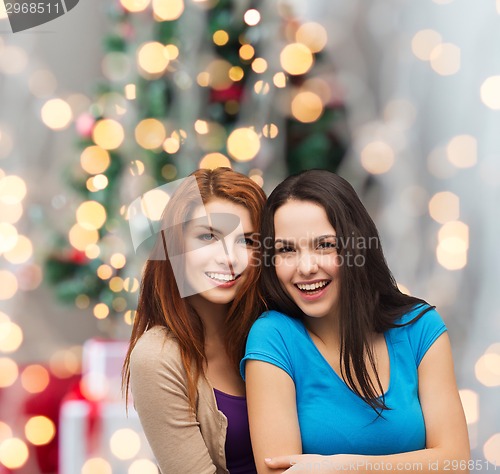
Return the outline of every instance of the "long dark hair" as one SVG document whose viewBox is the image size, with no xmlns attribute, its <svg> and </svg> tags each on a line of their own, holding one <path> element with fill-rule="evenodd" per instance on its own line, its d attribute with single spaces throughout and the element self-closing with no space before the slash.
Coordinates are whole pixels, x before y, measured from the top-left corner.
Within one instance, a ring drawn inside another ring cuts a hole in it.
<svg viewBox="0 0 500 474">
<path fill-rule="evenodd" d="M 337 174 L 324 170 L 309 170 L 288 178 L 278 185 L 268 198 L 263 214 L 261 230 L 261 241 L 263 264 L 261 279 L 262 290 L 269 309 L 274 309 L 295 318 L 303 319 L 305 315 L 283 289 L 277 277 L 273 263 L 275 254 L 274 245 L 275 234 L 274 217 L 277 210 L 289 200 L 306 201 L 320 205 L 325 211 L 336 234 L 338 257 L 344 262 L 352 263 L 339 266 L 340 284 L 339 304 L 340 358 L 341 375 L 355 393 L 362 398 L 379 414 L 387 408 L 383 396 L 378 398 L 377 392 L 384 393 L 377 371 L 372 348 L 369 339 L 370 334 L 383 332 L 398 325 L 395 321 L 417 305 L 425 305 L 414 321 L 432 308 L 424 300 L 404 294 L 398 288 L 396 282 L 387 265 L 380 243 L 379 234 L 373 221 L 351 185 Z M 370 378 L 365 361 L 366 355 L 375 375 L 375 382 Z"/>
<path fill-rule="evenodd" d="M 188 395 L 191 407 L 194 412 L 197 381 L 203 373 L 203 363 L 206 359 L 204 347 L 204 330 L 201 318 L 180 294 L 165 241 L 171 239 L 173 244 L 167 248 L 176 250 L 177 254 L 182 253 L 183 237 L 183 225 L 176 225 L 173 232 L 159 234 L 155 247 L 164 249 L 165 260 L 148 260 L 144 268 L 137 310 L 133 325 L 129 346 L 122 372 L 123 386 L 127 401 L 130 377 L 130 356 L 138 340 L 144 332 L 154 326 L 165 327 L 178 343 L 182 361 L 187 376 L 188 386 Z M 197 182 L 189 181 L 178 189 L 167 206 L 164 218 L 171 223 L 181 223 L 186 221 L 198 201 L 192 198 L 200 194 L 204 205 L 212 198 L 225 199 L 242 206 L 249 211 L 252 224 L 255 229 L 259 228 L 261 215 L 265 200 L 265 194 L 259 185 L 246 176 L 227 168 L 217 168 L 213 170 L 201 169 L 191 174 Z M 245 342 L 251 326 L 263 307 L 263 300 L 256 282 L 260 273 L 260 265 L 249 265 L 247 269 L 247 277 L 230 306 L 226 319 L 225 349 L 236 370 L 244 352 Z M 193 185 L 200 192 L 193 192 Z M 258 259 L 259 255 L 253 255 L 252 259 Z"/>
</svg>

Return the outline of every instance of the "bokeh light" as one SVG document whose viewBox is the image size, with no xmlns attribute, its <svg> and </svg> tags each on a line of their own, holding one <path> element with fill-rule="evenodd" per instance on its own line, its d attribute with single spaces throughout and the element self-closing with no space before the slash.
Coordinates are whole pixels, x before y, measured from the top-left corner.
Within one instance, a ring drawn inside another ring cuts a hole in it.
<svg viewBox="0 0 500 474">
<path fill-rule="evenodd" d="M 89 458 L 84 464 L 81 471 L 81 474 L 112 474 L 112 469 L 110 464 L 105 459 L 101 458 Z"/>
<path fill-rule="evenodd" d="M 229 136 L 227 140 L 227 148 L 229 153 L 236 161 L 240 161 L 242 162 L 251 160 L 256 156 L 260 149 L 260 138 L 252 128 L 246 127 L 235 129 Z"/>
<path fill-rule="evenodd" d="M 433 70 L 440 75 L 445 76 L 456 74 L 460 70 L 461 64 L 461 51 L 459 47 L 451 43 L 443 43 L 438 45 L 431 51 L 430 58 L 430 63 Z"/>
<path fill-rule="evenodd" d="M 320 117 L 323 112 L 323 104 L 321 98 L 316 94 L 309 91 L 304 91 L 296 94 L 291 103 L 291 111 L 293 116 L 299 121 L 305 123 L 310 123 L 315 121 Z"/>
<path fill-rule="evenodd" d="M 88 201 L 81 203 L 76 212 L 76 219 L 79 225 L 83 228 L 89 230 L 95 230 L 101 228 L 106 221 L 107 214 L 104 206 L 96 201 Z"/>
<path fill-rule="evenodd" d="M 362 167 L 372 174 L 383 174 L 390 170 L 394 164 L 395 160 L 395 154 L 393 148 L 388 143 L 378 140 L 369 143 L 364 146 L 360 154 Z"/>
<path fill-rule="evenodd" d="M 8 387 L 15 383 L 18 377 L 18 367 L 16 363 L 12 359 L 5 357 L 0 357 L 0 388 Z"/>
<path fill-rule="evenodd" d="M 137 62 L 139 67 L 139 71 L 144 73 L 144 74 L 148 79 L 151 74 L 153 76 L 161 74 L 165 71 L 168 66 L 169 62 L 168 54 L 165 54 L 165 47 L 162 43 L 156 42 L 147 42 L 140 46 L 137 51 Z"/>
<path fill-rule="evenodd" d="M 11 272 L 7 270 L 0 270 L 0 280 L 2 283 L 0 286 L 0 300 L 7 300 L 11 298 L 15 295 L 18 290 L 18 282 L 16 276 Z"/>
<path fill-rule="evenodd" d="M 209 153 L 204 156 L 201 160 L 199 164 L 199 168 L 210 169 L 215 169 L 219 167 L 231 167 L 230 160 L 226 156 L 221 153 L 217 152 L 212 152 L 214 153 Z"/>
<path fill-rule="evenodd" d="M 184 10 L 184 0 L 153 0 L 153 11 L 157 20 L 162 21 L 172 21 L 178 19 L 182 14 Z"/>
<path fill-rule="evenodd" d="M 23 341 L 23 332 L 20 326 L 12 322 L 0 322 L 0 352 L 7 353 L 12 353 L 18 350 L 21 345 Z"/>
<path fill-rule="evenodd" d="M 253 26 L 257 25 L 260 21 L 261 20 L 261 16 L 258 10 L 254 9 L 250 9 L 246 11 L 244 15 L 244 19 L 245 23 L 249 26 Z"/>
<path fill-rule="evenodd" d="M 94 127 L 92 134 L 93 141 L 99 146 L 107 150 L 112 150 L 118 148 L 122 143 L 125 136 L 123 126 L 118 122 L 112 119 L 104 119 L 98 121 Z"/>
<path fill-rule="evenodd" d="M 459 219 L 460 208 L 460 204 L 458 196 L 451 192 L 445 191 L 443 192 L 439 192 L 434 195 L 429 202 L 429 212 L 431 217 L 436 221 L 443 224 L 449 221 L 453 221 Z"/>
<path fill-rule="evenodd" d="M 41 116 L 42 120 L 46 126 L 54 130 L 61 130 L 67 128 L 72 119 L 72 112 L 68 103 L 61 99 L 53 99 L 46 102 L 41 109 Z"/>
<path fill-rule="evenodd" d="M 96 175 L 102 173 L 106 171 L 110 164 L 110 156 L 108 151 L 98 146 L 90 146 L 85 148 L 81 154 L 80 159 L 80 163 L 83 170 L 90 174 Z"/>
<path fill-rule="evenodd" d="M 81 251 L 85 251 L 88 246 L 92 245 L 97 243 L 99 239 L 99 235 L 97 229 L 89 229 L 85 228 L 78 224 L 75 224 L 70 230 L 68 236 L 70 244 L 76 249 Z"/>
<path fill-rule="evenodd" d="M 27 440 L 32 444 L 36 446 L 40 446 L 45 445 L 51 442 L 54 437 L 56 433 L 56 429 L 55 425 L 52 420 L 44 416 L 35 416 L 30 418 L 27 422 L 25 426 L 25 435 Z"/>
<path fill-rule="evenodd" d="M 22 371 L 21 376 L 21 383 L 23 387 L 27 392 L 32 393 L 39 393 L 46 389 L 50 381 L 50 377 L 49 373 L 46 368 L 38 364 L 33 364 L 28 366 Z"/>
<path fill-rule="evenodd" d="M 479 418 L 479 397 L 476 391 L 468 390 L 468 389 L 464 389 L 459 391 L 459 393 L 464 411 L 465 412 L 466 420 L 468 425 L 473 424 L 477 422 Z"/>
<path fill-rule="evenodd" d="M 313 55 L 308 47 L 301 43 L 292 43 L 285 46 L 281 52 L 280 57 L 280 62 L 283 69 L 291 75 L 299 75 L 304 74 L 310 70 L 314 62 L 314 58 Z"/>
<path fill-rule="evenodd" d="M 482 102 L 488 107 L 494 110 L 500 110 L 500 76 L 491 76 L 484 81 L 481 86 L 480 90 L 480 94 Z"/>
<path fill-rule="evenodd" d="M 133 462 L 129 467 L 128 474 L 158 474 L 158 469 L 155 463 L 150 460 L 146 459 L 138 459 Z"/>
<path fill-rule="evenodd" d="M 141 120 L 135 129 L 135 137 L 138 144 L 145 149 L 153 149 L 161 147 L 166 137 L 166 131 L 164 125 L 159 120 L 152 118 Z"/>
<path fill-rule="evenodd" d="M 437 31 L 430 29 L 425 29 L 417 32 L 412 39 L 411 45 L 414 55 L 419 59 L 423 61 L 430 61 L 432 51 L 441 43 L 442 39 L 441 35 Z"/>
<path fill-rule="evenodd" d="M 10 438 L 0 443 L 0 463 L 4 465 L 8 469 L 19 469 L 27 462 L 29 455 L 28 447 L 24 441 L 18 438 Z"/>
<path fill-rule="evenodd" d="M 151 1 L 152 0 L 120 0 L 121 5 L 127 10 L 134 13 L 144 11 L 149 5 Z"/>
<path fill-rule="evenodd" d="M 126 429 L 120 429 L 114 432 L 110 439 L 110 448 L 112 453 L 118 458 L 123 460 L 134 458 L 138 453 L 141 447 L 141 442 L 138 434 L 133 430 L 125 428 Z"/>
<path fill-rule="evenodd" d="M 447 157 L 450 162 L 458 168 L 469 168 L 473 166 L 477 163 L 477 139 L 470 135 L 459 135 L 450 140 L 446 148 Z"/>
<path fill-rule="evenodd" d="M 328 36 L 325 28 L 321 24 L 314 22 L 308 22 L 301 25 L 297 30 L 295 37 L 297 42 L 303 44 L 307 46 L 311 52 L 315 53 L 319 52 L 324 49 L 327 43 Z"/>
</svg>

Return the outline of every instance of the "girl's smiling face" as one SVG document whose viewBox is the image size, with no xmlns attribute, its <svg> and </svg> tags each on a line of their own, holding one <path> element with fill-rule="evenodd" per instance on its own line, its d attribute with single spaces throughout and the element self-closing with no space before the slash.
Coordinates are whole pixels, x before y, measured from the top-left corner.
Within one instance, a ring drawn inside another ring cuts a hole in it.
<svg viewBox="0 0 500 474">
<path fill-rule="evenodd" d="M 209 302 L 221 304 L 226 304 L 232 301 L 244 280 L 253 249 L 252 235 L 255 231 L 252 224 L 249 211 L 243 206 L 234 203 L 228 200 L 215 198 L 211 200 L 203 206 L 196 208 L 186 226 L 185 235 L 185 250 L 183 255 L 185 272 L 184 281 L 186 286 L 183 291 L 186 296 L 198 294 Z"/>
<path fill-rule="evenodd" d="M 339 281 L 340 273 L 335 230 L 330 223 L 323 207 L 313 202 L 308 201 L 290 200 L 276 210 L 274 217 L 275 239 L 275 267 L 277 277 L 282 287 L 305 314 L 310 317 L 316 318 L 329 317 L 336 318 L 339 298 Z"/>
</svg>

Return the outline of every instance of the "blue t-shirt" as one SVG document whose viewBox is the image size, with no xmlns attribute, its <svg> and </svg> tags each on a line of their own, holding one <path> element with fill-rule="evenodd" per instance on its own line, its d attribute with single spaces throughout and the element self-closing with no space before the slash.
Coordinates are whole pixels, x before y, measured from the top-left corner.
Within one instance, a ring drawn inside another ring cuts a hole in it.
<svg viewBox="0 0 500 474">
<path fill-rule="evenodd" d="M 270 363 L 284 370 L 292 379 L 295 385 L 298 418 L 304 454 L 320 454 L 324 455 L 343 454 L 384 455 L 417 450 L 425 448 L 425 426 L 418 395 L 418 367 L 427 350 L 446 329 L 445 325 L 439 314 L 433 308 L 415 322 L 406 326 L 390 329 L 384 333 L 390 361 L 390 380 L 388 389 L 385 394 L 385 404 L 390 410 L 383 410 L 382 417 L 378 417 L 372 408 L 350 389 L 329 364 L 318 350 L 302 322 L 275 311 L 265 312 L 253 325 L 248 337 L 245 356 L 240 363 L 241 374 L 245 379 L 245 360 L 258 360 Z M 397 323 L 406 323 L 415 317 L 424 307 L 419 306 L 403 316 Z"/>
</svg>

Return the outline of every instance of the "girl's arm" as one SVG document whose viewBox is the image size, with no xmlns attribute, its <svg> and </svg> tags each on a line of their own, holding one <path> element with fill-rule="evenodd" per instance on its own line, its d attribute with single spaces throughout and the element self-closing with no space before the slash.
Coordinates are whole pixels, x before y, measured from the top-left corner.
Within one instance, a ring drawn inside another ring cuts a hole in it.
<svg viewBox="0 0 500 474">
<path fill-rule="evenodd" d="M 138 342 L 131 355 L 130 364 L 130 382 L 134 403 L 147 439 L 162 473 L 189 474 L 215 474 L 217 469 L 212 460 L 202 436 L 198 422 L 190 410 L 185 377 L 180 358 L 175 355 L 179 349 L 170 341 L 165 342 L 165 336 L 154 329 L 145 333 Z"/>
<path fill-rule="evenodd" d="M 246 375 L 247 399 L 252 446 L 258 474 L 275 474 L 283 472 L 286 468 L 275 470 L 268 467 L 263 459 L 290 453 L 301 453 L 302 449 L 300 433 L 297 415 L 294 383 L 288 374 L 283 370 L 269 363 L 256 360 L 246 360 Z"/>
<path fill-rule="evenodd" d="M 282 469 L 289 468 L 293 463 L 298 462 L 285 472 L 317 473 L 328 474 L 346 473 L 346 471 L 364 473 L 368 472 L 387 473 L 401 472 L 428 474 L 439 472 L 453 472 L 468 473 L 470 454 L 467 426 L 456 383 L 450 342 L 447 334 L 443 333 L 432 345 L 423 358 L 418 368 L 419 388 L 419 396 L 426 426 L 426 449 L 392 455 L 378 456 L 343 455 L 323 456 L 312 455 L 294 456 L 283 456 L 266 463 L 271 467 Z"/>
</svg>

